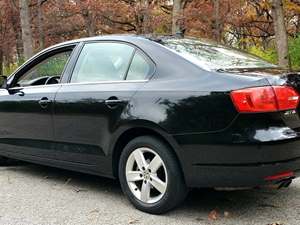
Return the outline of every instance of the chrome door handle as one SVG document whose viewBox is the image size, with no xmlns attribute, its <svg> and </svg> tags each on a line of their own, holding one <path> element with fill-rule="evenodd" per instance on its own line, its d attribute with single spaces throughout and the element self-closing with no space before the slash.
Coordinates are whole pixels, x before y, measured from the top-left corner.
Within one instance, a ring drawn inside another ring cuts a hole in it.
<svg viewBox="0 0 300 225">
<path fill-rule="evenodd" d="M 20 91 L 16 93 L 18 96 L 25 96 L 25 93 L 22 91 Z"/>
<path fill-rule="evenodd" d="M 40 107 L 44 109 L 48 107 L 48 105 L 53 101 L 50 100 L 46 97 L 42 98 L 40 101 L 39 99 L 39 105 L 42 106 Z"/>
<path fill-rule="evenodd" d="M 113 109 L 118 107 L 118 105 L 122 104 L 126 101 L 122 100 L 118 99 L 119 98 L 112 96 L 114 97 L 111 97 L 106 100 L 105 99 L 105 104 L 108 108 Z"/>
<path fill-rule="evenodd" d="M 122 100 L 105 100 L 105 104 L 119 104 L 125 102 Z"/>
</svg>

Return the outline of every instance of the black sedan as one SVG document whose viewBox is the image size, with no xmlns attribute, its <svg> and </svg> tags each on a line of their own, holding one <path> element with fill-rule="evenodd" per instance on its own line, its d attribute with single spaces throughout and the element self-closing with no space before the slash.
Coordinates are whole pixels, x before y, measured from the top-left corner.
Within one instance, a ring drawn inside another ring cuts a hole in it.
<svg viewBox="0 0 300 225">
<path fill-rule="evenodd" d="M 66 42 L 49 48 L 39 53 L 29 60 L 7 79 L 2 77 L 2 87 L 0 91 L 0 156 L 2 166 L 10 158 L 119 179 L 124 192 L 134 206 L 143 211 L 156 214 L 163 213 L 180 204 L 191 187 L 238 188 L 253 187 L 272 184 L 288 186 L 299 173 L 300 167 L 300 129 L 299 106 L 300 76 L 296 73 L 290 73 L 274 65 L 248 54 L 220 45 L 205 42 L 191 38 L 164 37 L 156 38 L 129 36 L 103 36 Z"/>
</svg>

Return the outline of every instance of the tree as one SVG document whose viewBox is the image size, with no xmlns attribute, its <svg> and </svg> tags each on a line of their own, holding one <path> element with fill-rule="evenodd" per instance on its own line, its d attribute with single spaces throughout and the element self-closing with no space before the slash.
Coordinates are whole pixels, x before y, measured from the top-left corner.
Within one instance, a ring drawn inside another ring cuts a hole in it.
<svg viewBox="0 0 300 225">
<path fill-rule="evenodd" d="M 288 65 L 287 42 L 289 36 L 290 46 L 295 46 L 299 43 L 300 23 L 300 0 L 283 0 L 279 1 L 261 0 L 128 0 L 70 0 L 66 1 L 56 0 L 0 0 L 0 29 L 0 37 L 1 65 L 5 66 L 4 71 L 12 70 L 21 62 L 32 55 L 36 51 L 62 41 L 101 34 L 129 33 L 136 34 L 164 34 L 185 35 L 214 40 L 258 54 L 271 62 L 276 62 L 277 52 L 280 53 L 278 59 L 280 65 L 284 66 Z M 298 53 L 290 48 L 291 66 L 300 65 L 299 57 L 294 56 Z M 282 6 L 284 2 L 284 11 Z"/>
<path fill-rule="evenodd" d="M 217 42 L 221 42 L 221 30 L 220 13 L 220 1 L 218 0 L 213 0 L 213 8 L 214 6 L 213 13 L 213 28 L 214 38 Z"/>
<path fill-rule="evenodd" d="M 136 4 L 136 8 L 135 12 L 136 16 L 137 33 L 140 34 L 146 34 L 150 33 L 150 19 L 149 10 L 150 12 L 149 6 L 150 8 L 149 0 L 138 0 Z"/>
<path fill-rule="evenodd" d="M 21 28 L 22 32 L 22 36 L 24 51 L 24 58 L 26 59 L 30 58 L 33 54 L 33 48 L 32 33 L 30 23 L 30 14 L 29 9 L 28 0 L 19 0 L 20 14 Z"/>
<path fill-rule="evenodd" d="M 2 11 L 0 11 L 0 75 L 3 75 L 3 65 L 4 61 L 3 50 L 3 45 L 2 41 L 4 41 L 4 37 L 5 23 L 5 19 L 3 15 L 2 16 Z M 1 7 L 4 7 L 2 6 L 4 5 L 0 4 Z"/>
<path fill-rule="evenodd" d="M 173 4 L 172 19 L 172 34 L 175 35 L 183 36 L 185 32 L 185 30 L 183 18 L 183 13 L 185 2 L 186 4 L 185 0 L 173 0 Z"/>
<path fill-rule="evenodd" d="M 284 13 L 283 4 L 282 0 L 272 0 L 272 11 L 274 27 L 275 32 L 276 44 L 278 56 L 278 64 L 283 67 L 288 68 L 290 67 L 289 57 L 288 48 L 288 37 L 286 28 L 285 23 Z"/>
<path fill-rule="evenodd" d="M 13 51 L 15 44 L 15 42 L 13 38 L 14 36 L 11 28 L 12 26 L 10 18 L 11 18 L 10 12 L 11 14 L 10 8 L 7 2 L 0 1 L 0 75 L 4 75 L 4 65 L 5 65 L 9 64 L 7 63 L 13 61 L 14 55 L 14 51 Z"/>
<path fill-rule="evenodd" d="M 94 2 L 87 0 L 81 1 L 83 0 L 77 0 L 76 2 L 78 11 L 81 15 L 84 21 L 84 25 L 86 29 L 87 34 L 89 37 L 97 35 L 96 34 L 95 15 L 96 11 L 94 10 L 95 2 Z"/>
<path fill-rule="evenodd" d="M 45 40 L 44 25 L 43 10 L 42 6 L 43 2 L 43 0 L 38 0 L 37 5 L 37 9 L 38 13 L 37 11 L 38 24 L 37 22 L 39 37 L 39 41 L 40 49 L 44 49 L 45 47 Z"/>
<path fill-rule="evenodd" d="M 16 43 L 17 61 L 22 61 L 24 58 L 24 52 L 22 36 L 22 31 L 20 27 L 20 16 L 19 8 L 17 5 L 17 0 L 13 0 L 11 1 L 7 1 L 8 7 L 7 11 L 8 9 L 7 17 L 11 22 L 12 27 L 15 38 Z"/>
</svg>

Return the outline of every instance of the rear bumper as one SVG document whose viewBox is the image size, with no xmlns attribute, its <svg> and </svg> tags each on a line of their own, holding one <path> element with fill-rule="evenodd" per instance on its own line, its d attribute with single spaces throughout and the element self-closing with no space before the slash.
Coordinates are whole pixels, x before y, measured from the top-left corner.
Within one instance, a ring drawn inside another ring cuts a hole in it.
<svg viewBox="0 0 300 225">
<path fill-rule="evenodd" d="M 269 181 L 265 178 L 286 172 L 293 172 L 295 176 L 291 177 L 294 178 L 300 175 L 300 137 L 292 139 L 260 143 L 226 144 L 206 144 L 196 143 L 186 136 L 179 140 L 180 145 L 180 154 L 181 164 L 183 169 L 186 182 L 189 187 L 254 187 L 279 182 L 280 180 Z"/>
<path fill-rule="evenodd" d="M 277 162 L 265 164 L 255 164 L 251 165 L 247 164 L 235 165 L 192 165 L 188 175 L 186 177 L 187 182 L 189 187 L 253 187 L 260 186 L 277 183 L 283 180 L 283 178 L 279 178 L 271 181 L 265 178 L 276 175 L 281 173 L 288 172 L 293 172 L 294 176 L 285 178 L 295 178 L 300 175 L 300 158 L 294 159 L 283 162 Z"/>
</svg>

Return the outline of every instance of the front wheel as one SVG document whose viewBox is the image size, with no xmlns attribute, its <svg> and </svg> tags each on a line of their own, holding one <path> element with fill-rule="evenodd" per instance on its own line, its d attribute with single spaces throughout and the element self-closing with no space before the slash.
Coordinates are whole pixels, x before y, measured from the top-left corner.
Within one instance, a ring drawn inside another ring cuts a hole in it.
<svg viewBox="0 0 300 225">
<path fill-rule="evenodd" d="M 126 146 L 121 155 L 119 166 L 119 177 L 122 188 L 123 191 L 135 207 L 142 211 L 154 214 L 159 214 L 164 213 L 179 205 L 185 198 L 187 193 L 187 189 L 177 160 L 170 148 L 158 139 L 151 136 L 143 136 L 134 139 Z"/>
</svg>

